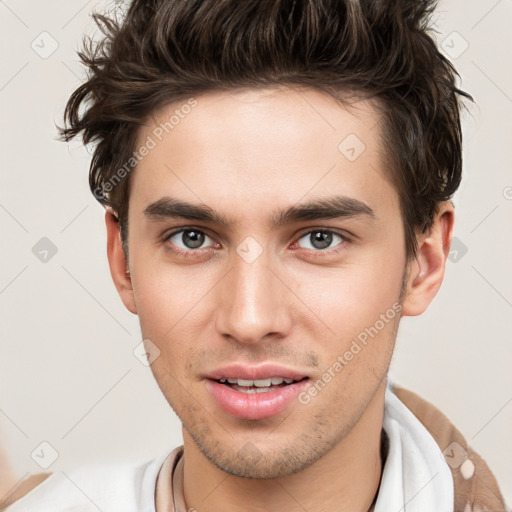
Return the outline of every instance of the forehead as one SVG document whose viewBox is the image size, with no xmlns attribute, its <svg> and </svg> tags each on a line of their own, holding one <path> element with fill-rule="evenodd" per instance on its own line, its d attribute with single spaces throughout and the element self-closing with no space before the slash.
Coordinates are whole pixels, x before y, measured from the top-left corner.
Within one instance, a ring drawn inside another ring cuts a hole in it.
<svg viewBox="0 0 512 512">
<path fill-rule="evenodd" d="M 183 99 L 161 108 L 149 116 L 140 132 L 140 139 L 152 134 L 160 141 L 168 135 L 192 131 L 205 142 L 208 135 L 214 135 L 212 128 L 218 133 L 231 133 L 236 130 L 238 137 L 246 135 L 255 143 L 266 138 L 271 144 L 295 143 L 307 138 L 309 142 L 308 146 L 323 139 L 325 143 L 336 143 L 338 138 L 352 128 L 361 138 L 369 143 L 380 134 L 378 129 L 374 131 L 380 120 L 380 115 L 376 108 L 377 100 L 365 99 L 353 97 L 342 103 L 327 93 L 316 89 L 303 87 L 294 89 L 284 86 L 275 86 L 257 89 L 243 89 L 228 91 L 210 91 L 197 96 Z M 277 131 L 280 138 L 275 137 Z"/>
<path fill-rule="evenodd" d="M 264 208 L 273 210 L 277 203 L 284 204 L 296 203 L 306 196 L 311 199 L 336 191 L 348 197 L 376 202 L 388 195 L 388 202 L 396 203 L 394 188 L 386 181 L 379 120 L 380 115 L 372 102 L 359 99 L 347 108 L 326 93 L 313 89 L 294 90 L 280 87 L 255 90 L 212 91 L 165 106 L 152 114 L 139 131 L 138 147 L 151 146 L 134 171 L 131 188 L 135 205 L 140 210 L 166 194 L 213 206 L 218 203 L 259 216 Z"/>
</svg>

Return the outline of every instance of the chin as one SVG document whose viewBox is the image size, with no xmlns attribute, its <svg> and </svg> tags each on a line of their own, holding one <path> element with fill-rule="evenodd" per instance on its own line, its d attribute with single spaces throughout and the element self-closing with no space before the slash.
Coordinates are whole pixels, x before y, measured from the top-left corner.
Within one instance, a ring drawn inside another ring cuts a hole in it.
<svg viewBox="0 0 512 512">
<path fill-rule="evenodd" d="M 271 447 L 272 439 L 268 439 L 257 446 L 249 441 L 240 443 L 241 447 L 237 449 L 236 443 L 231 440 L 231 444 L 225 445 L 218 441 L 212 441 L 212 437 L 199 438 L 189 432 L 204 456 L 215 466 L 222 471 L 235 477 L 257 479 L 272 479 L 286 477 L 302 471 L 309 467 L 329 451 L 336 443 L 336 439 L 323 439 L 316 434 L 299 436 L 294 440 L 290 440 L 287 447 L 282 441 Z M 266 441 L 267 449 L 261 446 Z"/>
</svg>

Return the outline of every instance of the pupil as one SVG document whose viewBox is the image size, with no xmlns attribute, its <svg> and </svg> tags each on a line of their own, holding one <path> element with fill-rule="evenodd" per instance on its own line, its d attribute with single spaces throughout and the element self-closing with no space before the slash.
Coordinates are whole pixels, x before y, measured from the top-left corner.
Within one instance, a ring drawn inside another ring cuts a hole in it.
<svg viewBox="0 0 512 512">
<path fill-rule="evenodd" d="M 182 236 L 182 240 L 185 245 L 190 248 L 197 248 L 201 246 L 204 242 L 204 234 L 193 230 L 189 230 L 184 232 Z"/>
<path fill-rule="evenodd" d="M 329 246 L 332 242 L 332 233 L 318 231 L 310 235 L 312 245 L 316 248 L 323 249 Z"/>
</svg>

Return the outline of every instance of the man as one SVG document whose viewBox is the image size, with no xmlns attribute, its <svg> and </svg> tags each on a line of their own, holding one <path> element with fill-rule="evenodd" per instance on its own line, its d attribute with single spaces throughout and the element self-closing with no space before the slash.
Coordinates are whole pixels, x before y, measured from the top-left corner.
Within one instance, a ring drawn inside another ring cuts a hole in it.
<svg viewBox="0 0 512 512">
<path fill-rule="evenodd" d="M 392 387 L 387 375 L 401 316 L 420 315 L 434 298 L 442 282 L 454 221 L 452 198 L 461 178 L 460 92 L 455 85 L 455 70 L 439 52 L 425 26 L 434 4 L 425 1 L 277 0 L 167 0 L 149 2 L 133 1 L 122 21 L 95 16 L 106 37 L 96 46 L 88 46 L 81 55 L 91 74 L 69 99 L 63 136 L 68 140 L 81 133 L 85 143 L 95 143 L 90 175 L 90 190 L 105 207 L 109 262 L 114 283 L 125 306 L 139 318 L 151 369 L 164 396 L 183 422 L 183 447 L 143 465 L 77 470 L 70 480 L 57 475 L 37 475 L 10 499 L 9 512 L 40 510 L 200 511 L 280 510 L 393 512 L 398 511 L 506 510 L 493 474 L 440 411 L 410 392 Z"/>
</svg>

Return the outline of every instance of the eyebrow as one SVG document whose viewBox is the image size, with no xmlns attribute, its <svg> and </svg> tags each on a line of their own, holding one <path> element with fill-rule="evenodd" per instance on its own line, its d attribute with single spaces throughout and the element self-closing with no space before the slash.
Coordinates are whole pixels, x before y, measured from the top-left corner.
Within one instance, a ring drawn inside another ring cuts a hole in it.
<svg viewBox="0 0 512 512">
<path fill-rule="evenodd" d="M 284 225 L 304 221 L 341 218 L 349 218 L 359 216 L 365 216 L 372 219 L 376 218 L 374 210 L 368 205 L 362 201 L 344 196 L 339 195 L 311 201 L 307 203 L 292 206 L 285 209 L 274 211 L 271 218 L 272 228 L 277 228 Z M 181 218 L 190 220 L 208 222 L 227 228 L 236 223 L 204 204 L 193 204 L 167 196 L 152 203 L 145 208 L 144 215 L 150 220 L 161 220 L 171 218 Z"/>
</svg>

